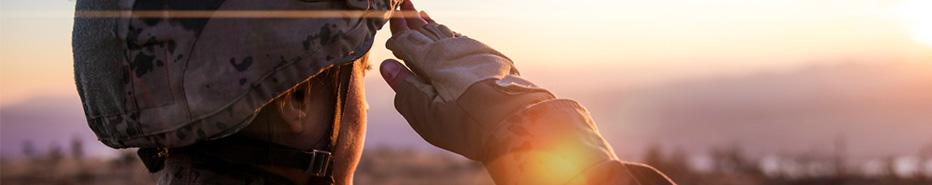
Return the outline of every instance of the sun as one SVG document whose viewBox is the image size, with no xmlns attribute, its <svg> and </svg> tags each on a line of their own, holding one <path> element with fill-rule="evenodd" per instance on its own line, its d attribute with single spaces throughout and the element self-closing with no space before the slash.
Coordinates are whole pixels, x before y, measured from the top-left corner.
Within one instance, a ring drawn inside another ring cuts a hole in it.
<svg viewBox="0 0 932 185">
<path fill-rule="evenodd" d="M 895 7 L 894 11 L 900 23 L 904 25 L 908 30 L 912 38 L 917 42 L 927 46 L 932 47 L 932 1 L 928 0 L 909 0 Z"/>
</svg>

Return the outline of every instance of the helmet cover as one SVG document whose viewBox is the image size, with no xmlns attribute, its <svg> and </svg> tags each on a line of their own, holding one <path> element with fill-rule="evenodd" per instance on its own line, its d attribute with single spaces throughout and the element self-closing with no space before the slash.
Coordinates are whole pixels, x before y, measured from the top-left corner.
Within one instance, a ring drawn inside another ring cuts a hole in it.
<svg viewBox="0 0 932 185">
<path fill-rule="evenodd" d="M 401 1 L 395 0 L 127 0 L 105 2 L 90 0 L 78 0 L 73 37 L 75 79 L 89 125 L 102 143 L 114 148 L 141 147 L 179 147 L 228 136 L 247 126 L 261 108 L 292 88 L 331 67 L 356 61 L 371 49 L 375 33 L 386 21 L 390 13 Z M 129 12 L 128 16 L 99 17 L 83 17 L 82 12 Z M 339 16 L 315 16 L 314 12 L 335 11 Z M 166 15 L 185 15 L 206 12 L 206 16 L 175 17 Z M 237 17 L 250 12 L 273 16 Z M 344 14 L 334 10 L 354 10 L 363 14 L 348 12 Z M 293 17 L 283 17 L 275 12 L 284 12 Z"/>
</svg>

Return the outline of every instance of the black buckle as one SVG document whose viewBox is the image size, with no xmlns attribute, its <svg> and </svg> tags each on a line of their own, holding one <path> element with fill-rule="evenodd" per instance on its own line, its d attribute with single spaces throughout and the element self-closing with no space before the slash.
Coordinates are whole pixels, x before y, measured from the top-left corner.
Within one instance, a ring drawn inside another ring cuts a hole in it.
<svg viewBox="0 0 932 185">
<path fill-rule="evenodd" d="M 328 169 L 332 159 L 332 155 L 331 152 L 320 150 L 315 149 L 310 152 L 304 152 L 310 156 L 310 160 L 308 165 L 305 171 L 305 173 L 320 177 L 324 177 L 327 175 Z"/>
<path fill-rule="evenodd" d="M 163 169 L 169 154 L 168 148 L 159 147 L 161 148 L 140 148 L 137 150 L 137 154 L 147 169 L 151 173 L 155 173 Z"/>
</svg>

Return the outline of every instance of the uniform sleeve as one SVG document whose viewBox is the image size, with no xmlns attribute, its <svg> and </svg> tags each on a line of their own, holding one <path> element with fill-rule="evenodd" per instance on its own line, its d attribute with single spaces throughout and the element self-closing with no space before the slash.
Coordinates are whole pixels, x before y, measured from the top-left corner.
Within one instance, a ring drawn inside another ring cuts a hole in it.
<svg viewBox="0 0 932 185">
<path fill-rule="evenodd" d="M 490 139 L 489 147 L 493 157 L 484 163 L 497 184 L 594 184 L 647 185 L 675 184 L 664 175 L 651 167 L 643 165 L 621 162 L 613 150 L 602 137 L 587 110 L 575 101 L 562 99 L 553 99 L 530 105 L 506 118 Z"/>
<path fill-rule="evenodd" d="M 395 85 L 396 95 L 395 106 L 417 133 L 432 144 L 475 160 L 482 161 L 497 184 L 525 184 L 536 185 L 559 184 L 622 184 L 645 185 L 639 178 L 654 178 L 643 182 L 659 184 L 670 184 L 666 177 L 647 167 L 620 162 L 613 150 L 602 137 L 588 112 L 575 101 L 557 98 L 548 91 L 520 77 L 512 61 L 503 54 L 476 40 L 461 36 L 443 25 L 432 23 L 420 29 L 408 31 L 393 35 L 385 45 L 421 78 L 405 78 Z"/>
</svg>

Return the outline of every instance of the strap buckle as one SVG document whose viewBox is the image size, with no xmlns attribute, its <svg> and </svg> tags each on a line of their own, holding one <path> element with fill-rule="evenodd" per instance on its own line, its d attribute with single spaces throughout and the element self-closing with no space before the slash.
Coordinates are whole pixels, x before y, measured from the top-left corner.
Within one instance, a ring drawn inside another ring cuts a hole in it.
<svg viewBox="0 0 932 185">
<path fill-rule="evenodd" d="M 309 152 L 304 152 L 310 156 L 310 160 L 306 169 L 305 173 L 320 177 L 326 176 L 332 159 L 332 155 L 331 152 L 320 150 L 315 149 Z"/>
<path fill-rule="evenodd" d="M 137 154 L 149 172 L 155 173 L 163 169 L 165 165 L 165 161 L 166 161 L 169 155 L 169 148 L 160 147 L 158 148 L 141 148 L 137 150 Z"/>
</svg>

